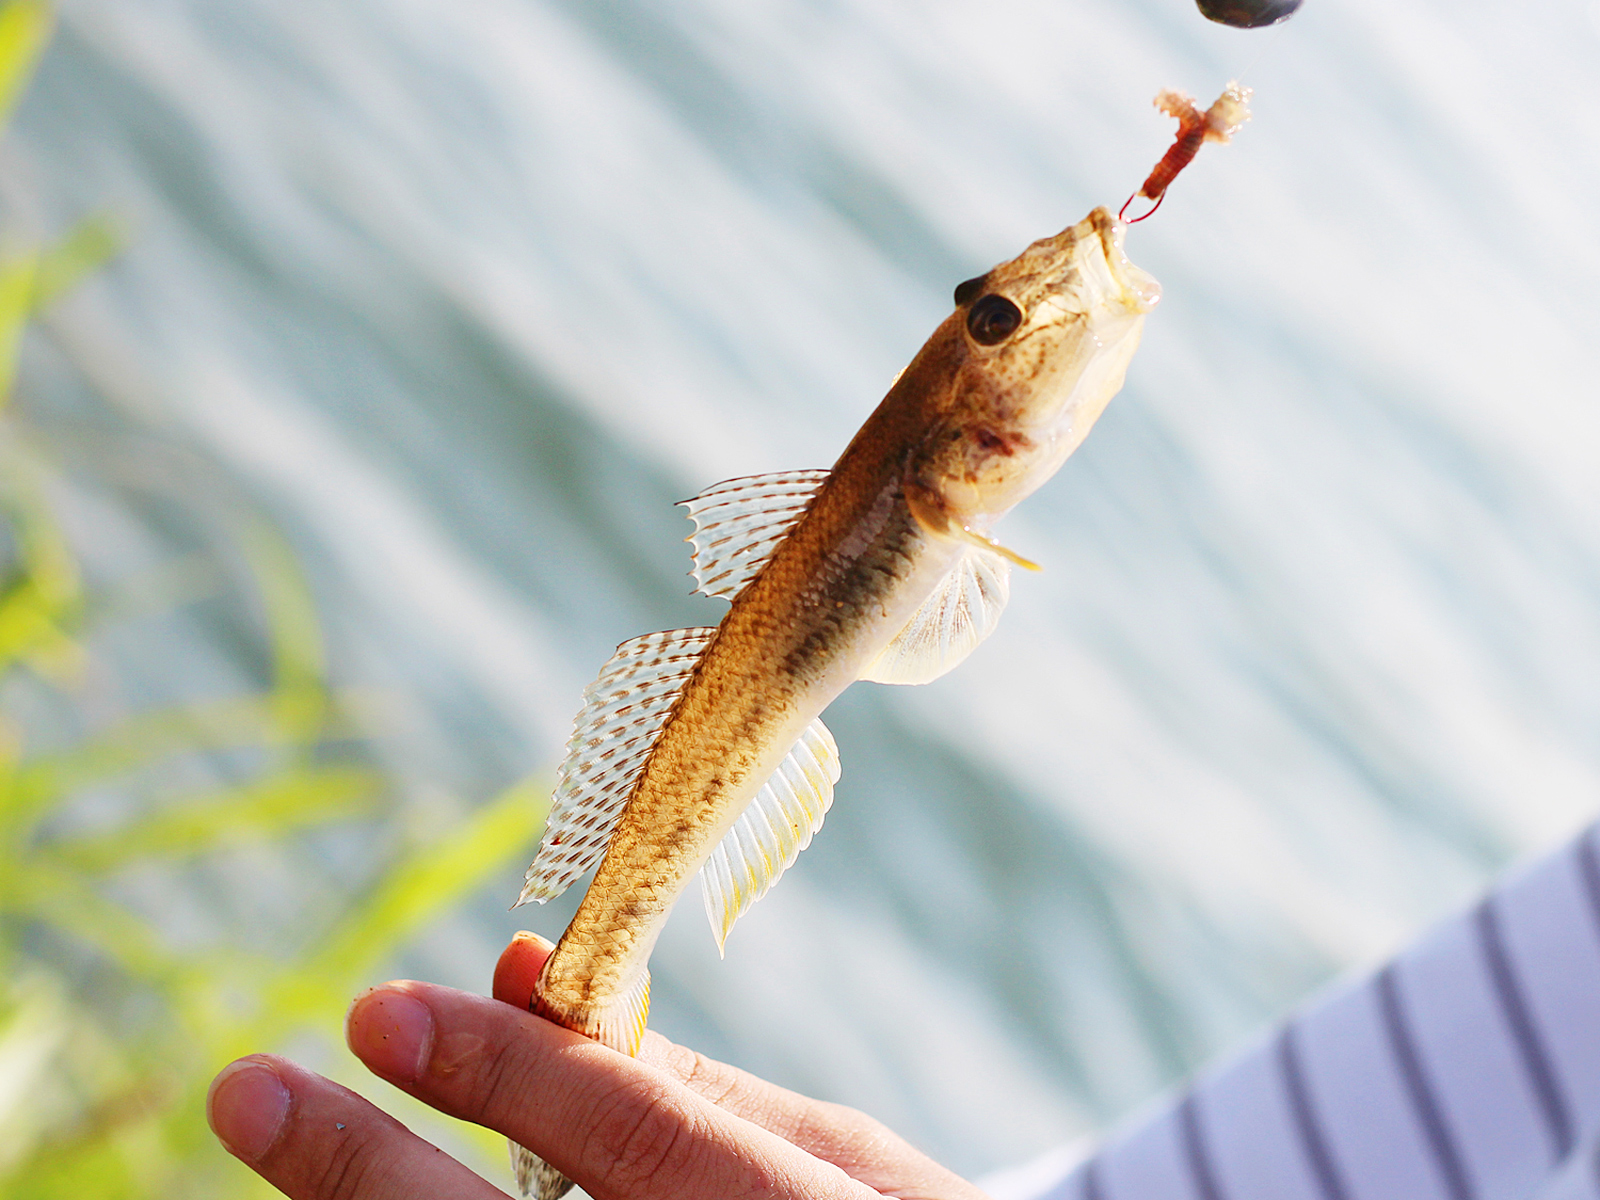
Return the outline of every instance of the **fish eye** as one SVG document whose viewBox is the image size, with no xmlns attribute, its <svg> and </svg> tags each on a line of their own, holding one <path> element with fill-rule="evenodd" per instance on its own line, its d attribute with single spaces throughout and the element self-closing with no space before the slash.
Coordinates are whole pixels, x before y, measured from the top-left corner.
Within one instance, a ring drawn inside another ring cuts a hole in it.
<svg viewBox="0 0 1600 1200">
<path fill-rule="evenodd" d="M 989 293 L 974 303 L 967 317 L 967 328 L 973 339 L 982 345 L 996 345 L 1010 336 L 1022 322 L 1022 312 L 1012 301 L 997 293 Z"/>
<path fill-rule="evenodd" d="M 987 274 L 960 282 L 954 290 L 954 302 L 958 307 L 965 304 L 979 294 L 987 280 Z"/>
</svg>

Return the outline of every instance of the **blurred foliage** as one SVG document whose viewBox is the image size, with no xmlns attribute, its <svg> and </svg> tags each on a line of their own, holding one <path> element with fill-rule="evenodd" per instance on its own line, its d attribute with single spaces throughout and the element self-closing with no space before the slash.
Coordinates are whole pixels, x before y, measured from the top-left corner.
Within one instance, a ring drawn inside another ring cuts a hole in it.
<svg viewBox="0 0 1600 1200">
<path fill-rule="evenodd" d="M 399 787 L 363 748 L 371 736 L 354 696 L 329 685 L 315 608 L 288 543 L 258 515 L 237 517 L 229 538 L 237 605 L 262 642 L 271 684 L 262 692 L 171 703 L 105 702 L 105 679 L 120 669 L 104 647 L 150 616 L 150 605 L 120 605 L 87 578 L 62 509 L 69 482 L 11 395 L 23 333 L 32 317 L 115 253 L 117 236 L 106 222 L 90 219 L 47 250 L 5 251 L 0 261 L 0 1194 L 16 1199 L 262 1195 L 270 1191 L 214 1145 L 202 1113 L 211 1074 L 237 1054 L 292 1045 L 337 1075 L 354 1063 L 338 1044 L 349 997 L 424 929 L 526 852 L 541 800 L 523 785 L 482 806 L 446 836 L 407 835 Z M 227 897 L 233 880 L 273 851 L 317 855 L 316 837 L 354 828 L 379 861 L 361 864 L 346 888 L 316 895 L 316 914 L 286 937 L 271 937 L 271 921 L 218 938 L 180 934 L 151 893 L 206 909 L 205 880 Z M 36 0 L 11 0 L 0 9 L 0 121 L 8 114 L 49 36 L 50 11 Z M 389 1092 L 384 1104 L 426 1127 L 427 1116 Z M 157 610 L 187 603 L 181 586 L 158 591 Z M 484 1134 L 481 1144 L 500 1156 L 500 1140 Z"/>
</svg>

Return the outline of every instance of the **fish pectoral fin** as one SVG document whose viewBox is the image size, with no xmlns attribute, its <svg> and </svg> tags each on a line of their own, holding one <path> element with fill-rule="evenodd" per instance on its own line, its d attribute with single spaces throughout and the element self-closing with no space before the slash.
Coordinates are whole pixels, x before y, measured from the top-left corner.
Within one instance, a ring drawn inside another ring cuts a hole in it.
<svg viewBox="0 0 1600 1200">
<path fill-rule="evenodd" d="M 687 540 L 693 544 L 693 572 L 699 593 L 731 599 L 763 568 L 778 544 L 791 531 L 828 475 L 828 470 L 804 470 L 738 478 L 719 483 L 681 504 L 695 523 L 696 530 Z"/>
<path fill-rule="evenodd" d="M 840 777 L 840 761 L 835 740 L 820 720 L 814 720 L 700 869 L 702 894 L 711 928 L 721 955 L 728 935 L 738 918 L 764 895 L 811 841 L 833 800 L 833 785 Z"/>
<path fill-rule="evenodd" d="M 557 779 L 546 827 L 517 904 L 553 899 L 596 864 L 605 852 L 636 782 L 670 712 L 716 631 L 708 626 L 643 635 L 623 642 L 585 692 Z"/>
<path fill-rule="evenodd" d="M 965 549 L 933 593 L 923 603 L 905 626 L 869 663 L 859 678 L 879 683 L 912 685 L 930 682 L 956 666 L 993 632 L 1009 599 L 1010 561 L 988 548 L 969 547 Z"/>
</svg>

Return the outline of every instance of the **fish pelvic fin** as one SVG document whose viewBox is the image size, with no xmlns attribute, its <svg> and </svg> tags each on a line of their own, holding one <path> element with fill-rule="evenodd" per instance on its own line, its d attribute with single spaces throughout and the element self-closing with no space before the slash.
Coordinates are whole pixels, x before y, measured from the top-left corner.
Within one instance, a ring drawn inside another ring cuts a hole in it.
<svg viewBox="0 0 1600 1200">
<path fill-rule="evenodd" d="M 1010 562 L 995 551 L 968 545 L 941 582 L 916 611 L 903 629 L 870 661 L 859 678 L 889 684 L 920 684 L 929 682 L 955 667 L 994 631 L 1009 598 Z"/>
<path fill-rule="evenodd" d="M 1043 569 L 1040 565 L 1003 545 L 990 536 L 966 526 L 954 526 L 951 535 L 972 547 L 993 553 L 1024 569 L 1037 572 Z"/>
<path fill-rule="evenodd" d="M 935 537 L 954 541 L 976 549 L 996 554 L 1027 570 L 1040 571 L 1043 567 L 1024 556 L 1006 547 L 984 532 L 970 526 L 947 512 L 939 499 L 922 488 L 907 486 L 905 498 L 910 513 L 924 531 Z"/>
<path fill-rule="evenodd" d="M 842 772 L 835 740 L 820 720 L 813 721 L 702 866 L 700 876 L 705 909 L 720 955 L 734 923 L 769 889 L 812 840 L 833 800 L 833 787 Z"/>
<path fill-rule="evenodd" d="M 516 906 L 532 900 L 542 903 L 559 895 L 601 860 L 664 724 L 716 630 L 708 627 L 647 634 L 623 642 L 585 693 L 557 780 L 545 829 Z"/>
<path fill-rule="evenodd" d="M 717 484 L 679 505 L 686 508 L 697 529 L 686 540 L 693 544 L 693 573 L 699 593 L 732 599 L 766 565 L 778 545 L 795 526 L 830 473 L 826 470 L 801 470 L 738 478 Z"/>
</svg>

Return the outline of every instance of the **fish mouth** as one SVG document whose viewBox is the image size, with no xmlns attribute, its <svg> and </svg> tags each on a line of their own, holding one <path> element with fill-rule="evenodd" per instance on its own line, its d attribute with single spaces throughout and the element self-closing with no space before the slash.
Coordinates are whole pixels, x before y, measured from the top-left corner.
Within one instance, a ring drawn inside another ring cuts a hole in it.
<svg viewBox="0 0 1600 1200">
<path fill-rule="evenodd" d="M 1124 240 L 1129 226 L 1112 215 L 1106 207 L 1100 206 L 1091 212 L 1087 220 L 1099 238 L 1110 285 L 1106 290 L 1107 297 L 1117 297 L 1128 309 L 1141 315 L 1154 309 L 1161 297 L 1161 285 L 1153 277 L 1130 261 L 1124 250 Z"/>
</svg>

